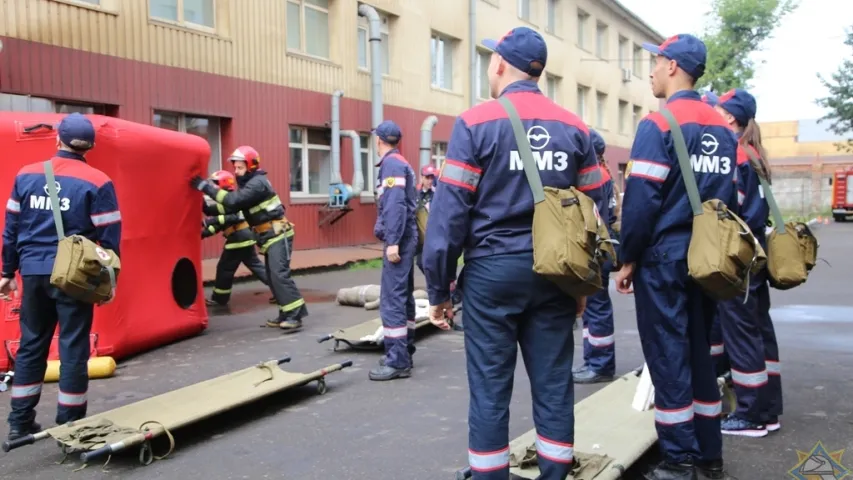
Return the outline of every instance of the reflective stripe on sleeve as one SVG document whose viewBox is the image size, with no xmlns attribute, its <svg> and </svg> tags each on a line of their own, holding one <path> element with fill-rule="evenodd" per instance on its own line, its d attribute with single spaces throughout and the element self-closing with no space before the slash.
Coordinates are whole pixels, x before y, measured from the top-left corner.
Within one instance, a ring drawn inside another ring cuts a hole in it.
<svg viewBox="0 0 853 480">
<path fill-rule="evenodd" d="M 573 445 L 569 443 L 557 442 L 546 438 L 540 435 L 537 435 L 535 442 L 537 453 L 541 457 L 556 463 L 568 464 L 573 462 Z"/>
<path fill-rule="evenodd" d="M 713 356 L 717 356 L 721 355 L 725 353 L 725 349 L 723 344 L 712 344 L 710 348 L 710 354 Z"/>
<path fill-rule="evenodd" d="M 742 372 L 731 368 L 732 381 L 733 383 L 744 387 L 753 388 L 757 388 L 766 385 L 768 381 L 768 374 L 766 369 L 756 372 Z"/>
<path fill-rule="evenodd" d="M 765 195 L 763 190 L 763 186 L 761 185 L 758 186 L 758 187 L 760 198 L 765 198 Z"/>
<path fill-rule="evenodd" d="M 113 212 L 108 212 L 96 214 L 90 216 L 93 225 L 97 227 L 101 227 L 120 222 L 122 220 L 120 211 L 111 211 Z"/>
<path fill-rule="evenodd" d="M 7 200 L 7 211 L 14 213 L 20 213 L 21 208 L 19 202 L 11 198 Z"/>
<path fill-rule="evenodd" d="M 393 339 L 400 338 L 406 338 L 408 334 L 408 327 L 384 327 L 384 337 Z"/>
<path fill-rule="evenodd" d="M 661 183 L 665 181 L 670 171 L 670 167 L 660 163 L 644 160 L 632 160 L 631 176 L 635 176 Z"/>
<path fill-rule="evenodd" d="M 739 205 L 743 205 L 745 199 L 745 195 L 743 191 L 738 190 L 738 203 Z"/>
<path fill-rule="evenodd" d="M 60 405 L 72 407 L 82 406 L 87 403 L 87 393 L 67 393 L 60 391 L 58 395 L 58 402 Z"/>
<path fill-rule="evenodd" d="M 584 192 L 598 188 L 604 184 L 605 180 L 602 174 L 601 168 L 597 165 L 596 166 L 583 169 L 578 173 L 578 190 Z"/>
<path fill-rule="evenodd" d="M 475 193 L 479 184 L 481 178 L 482 170 L 462 162 L 450 159 L 446 159 L 441 171 L 439 180 L 445 183 L 466 189 Z"/>
<path fill-rule="evenodd" d="M 781 365 L 779 361 L 766 360 L 766 368 L 768 375 L 777 376 L 781 375 Z"/>
<path fill-rule="evenodd" d="M 408 320 L 407 323 L 407 329 L 412 330 L 416 329 L 416 324 L 415 320 Z"/>
<path fill-rule="evenodd" d="M 722 411 L 722 401 L 709 402 L 705 402 L 694 400 L 693 407 L 695 414 L 704 417 L 708 417 L 713 418 L 721 415 Z"/>
<path fill-rule="evenodd" d="M 677 409 L 662 409 L 658 407 L 655 407 L 655 422 L 665 425 L 673 425 L 692 421 L 694 417 L 694 412 L 693 405 L 692 402 L 689 406 Z"/>
<path fill-rule="evenodd" d="M 35 383 L 37 384 L 17 385 L 13 385 L 11 389 L 11 398 L 26 398 L 38 395 L 41 393 L 42 387 L 42 383 Z"/>
<path fill-rule="evenodd" d="M 508 446 L 502 449 L 490 452 L 479 452 L 469 449 L 468 452 L 468 461 L 469 465 L 473 471 L 482 472 L 490 472 L 510 467 L 509 466 L 510 454 Z"/>
</svg>

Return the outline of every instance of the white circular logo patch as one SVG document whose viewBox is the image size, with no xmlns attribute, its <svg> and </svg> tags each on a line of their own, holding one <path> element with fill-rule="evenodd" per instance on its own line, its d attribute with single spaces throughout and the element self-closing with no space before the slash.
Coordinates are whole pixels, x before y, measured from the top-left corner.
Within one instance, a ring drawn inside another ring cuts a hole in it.
<svg viewBox="0 0 853 480">
<path fill-rule="evenodd" d="M 106 251 L 99 247 L 95 247 L 95 251 L 99 258 L 105 261 L 109 261 L 112 257 Z"/>
</svg>

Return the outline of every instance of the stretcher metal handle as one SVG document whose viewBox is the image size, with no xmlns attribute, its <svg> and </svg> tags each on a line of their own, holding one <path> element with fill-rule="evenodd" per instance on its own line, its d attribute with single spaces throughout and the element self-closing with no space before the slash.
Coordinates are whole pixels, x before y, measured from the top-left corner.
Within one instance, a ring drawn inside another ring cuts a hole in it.
<svg viewBox="0 0 853 480">
<path fill-rule="evenodd" d="M 334 338 L 332 334 L 327 334 L 329 335 L 326 335 L 317 339 L 317 343 L 322 343 L 332 339 L 333 338 Z"/>
<path fill-rule="evenodd" d="M 81 462 L 86 463 L 96 459 L 113 453 L 113 449 L 111 445 L 106 445 L 97 449 L 81 453 L 80 458 Z"/>
<path fill-rule="evenodd" d="M 35 442 L 43 439 L 49 436 L 46 432 L 42 431 L 35 434 L 30 434 L 16 439 L 3 442 L 2 447 L 3 452 L 7 453 L 12 450 L 28 445 L 34 444 Z"/>
<path fill-rule="evenodd" d="M 464 480 L 468 479 L 472 477 L 472 471 L 470 466 L 457 471 L 456 474 L 456 480 Z"/>
<path fill-rule="evenodd" d="M 287 363 L 291 361 L 291 357 L 284 357 L 278 360 L 277 361 L 277 365 L 281 365 L 285 363 Z"/>
</svg>

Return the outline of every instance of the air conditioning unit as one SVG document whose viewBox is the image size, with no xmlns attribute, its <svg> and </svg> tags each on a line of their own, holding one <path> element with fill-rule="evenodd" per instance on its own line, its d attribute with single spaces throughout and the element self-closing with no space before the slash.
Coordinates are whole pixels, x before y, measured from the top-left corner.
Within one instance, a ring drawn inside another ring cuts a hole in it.
<svg viewBox="0 0 853 480">
<path fill-rule="evenodd" d="M 623 83 L 627 83 L 631 82 L 632 78 L 632 72 L 630 69 L 622 68 L 622 81 Z"/>
</svg>

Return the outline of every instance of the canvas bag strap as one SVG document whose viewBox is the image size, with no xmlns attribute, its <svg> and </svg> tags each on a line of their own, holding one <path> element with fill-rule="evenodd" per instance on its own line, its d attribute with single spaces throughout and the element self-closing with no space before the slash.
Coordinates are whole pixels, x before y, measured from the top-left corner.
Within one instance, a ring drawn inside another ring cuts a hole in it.
<svg viewBox="0 0 853 480">
<path fill-rule="evenodd" d="M 770 186 L 765 177 L 761 173 L 761 169 L 755 168 L 758 177 L 767 202 L 774 220 L 774 229 L 780 234 L 786 233 L 784 220 L 782 216 Z M 744 147 L 744 150 L 750 159 L 753 165 L 760 164 L 760 162 L 751 149 Z"/>
<path fill-rule="evenodd" d="M 509 118 L 522 161 L 526 177 L 532 192 L 535 204 L 542 203 L 545 199 L 543 186 L 537 169 L 535 163 L 529 142 L 521 120 L 514 106 L 506 96 L 502 96 L 498 100 L 506 112 Z"/>
<path fill-rule="evenodd" d="M 663 108 L 660 112 L 668 122 L 673 139 L 675 149 L 687 193 L 694 216 L 698 216 L 703 213 L 702 204 L 695 177 L 692 172 L 688 151 L 681 127 L 670 110 Z"/>
<path fill-rule="evenodd" d="M 65 236 L 64 228 L 61 215 L 58 195 L 52 161 L 50 160 L 44 162 L 44 169 L 51 205 L 51 209 L 54 219 L 58 240 L 62 240 Z"/>
</svg>

